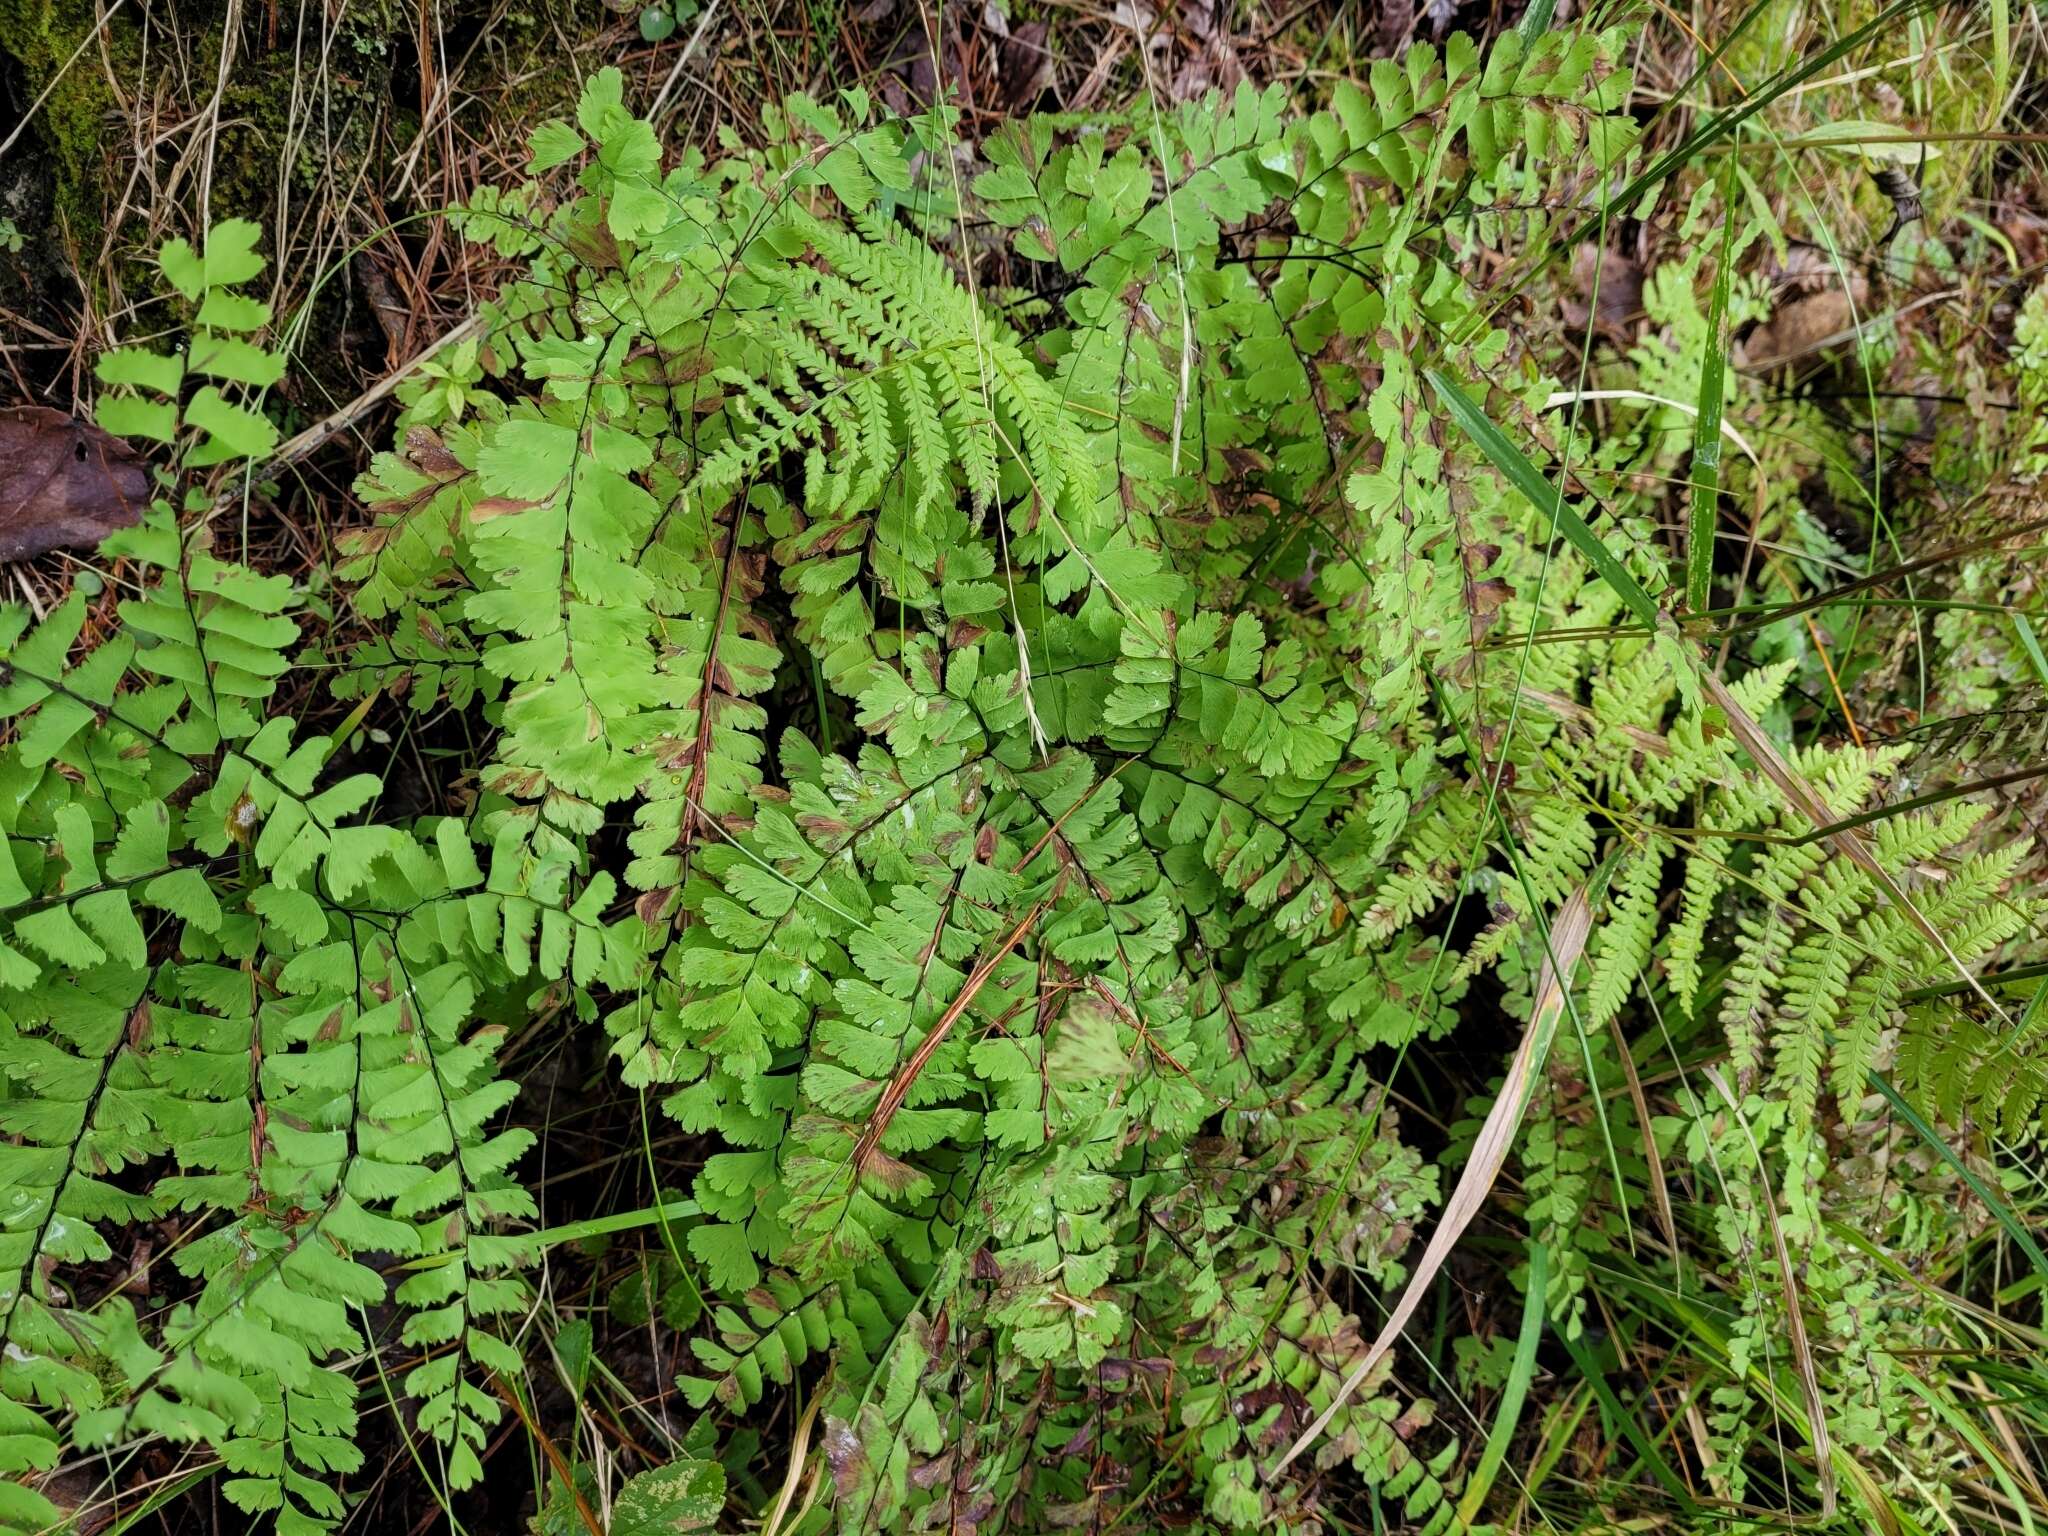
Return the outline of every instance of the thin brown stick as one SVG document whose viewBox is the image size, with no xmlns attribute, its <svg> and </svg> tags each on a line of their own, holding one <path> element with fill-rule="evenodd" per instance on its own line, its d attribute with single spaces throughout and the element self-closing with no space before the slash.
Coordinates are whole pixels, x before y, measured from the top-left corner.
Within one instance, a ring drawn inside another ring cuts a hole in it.
<svg viewBox="0 0 2048 1536">
<path fill-rule="evenodd" d="M 482 316 L 472 316 L 460 322 L 415 355 L 391 370 L 375 384 L 322 419 L 281 444 L 269 461 L 274 465 L 287 465 L 299 462 L 347 429 L 385 398 L 419 366 L 445 348 L 478 333 L 481 329 Z"/>
<path fill-rule="evenodd" d="M 1047 904 L 1043 899 L 1034 903 L 998 946 L 988 954 L 970 975 L 960 993 L 911 1056 L 890 1081 L 855 1146 L 853 1156 L 856 1173 L 865 1165 L 922 1070 L 997 967 L 1018 945 Z"/>
<path fill-rule="evenodd" d="M 605 1536 L 604 1528 L 574 1481 L 572 1471 L 559 1450 L 535 1421 L 518 1397 L 501 1378 L 494 1375 L 491 1380 L 502 1398 L 512 1406 L 523 1426 L 541 1448 L 562 1485 L 571 1497 L 580 1518 L 592 1536 Z"/>
<path fill-rule="evenodd" d="M 1659 1224 L 1676 1262 L 1680 1249 L 1680 1241 L 1662 1160 L 1656 1144 L 1650 1111 L 1637 1068 L 1618 1016 L 1608 1022 L 1618 1058 L 1624 1070 L 1626 1082 L 1637 1121 L 1649 1177 L 1648 1182 Z"/>
</svg>

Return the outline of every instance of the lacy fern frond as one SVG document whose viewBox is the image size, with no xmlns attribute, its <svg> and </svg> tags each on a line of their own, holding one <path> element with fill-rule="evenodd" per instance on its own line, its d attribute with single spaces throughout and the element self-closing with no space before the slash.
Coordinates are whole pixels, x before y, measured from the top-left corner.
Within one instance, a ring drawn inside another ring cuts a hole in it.
<svg viewBox="0 0 2048 1536">
<path fill-rule="evenodd" d="M 1982 807 L 1903 786 L 1906 747 L 1794 739 L 1791 699 L 1833 661 L 1783 623 L 1729 664 L 1725 714 L 1672 664 L 1712 616 L 1633 623 L 1614 573 L 1667 590 L 1664 439 L 1614 442 L 1546 413 L 1555 390 L 1473 277 L 1639 171 L 1623 33 L 1422 45 L 1300 112 L 1279 85 L 1117 116 L 1012 120 L 970 152 L 943 109 L 899 120 L 858 90 L 769 112 L 762 146 L 674 160 L 609 68 L 533 139 L 532 182 L 478 193 L 455 223 L 523 272 L 405 397 L 398 441 L 356 483 L 365 514 L 334 562 L 354 629 L 304 634 L 305 595 L 225 557 L 199 470 L 270 450 L 253 231 L 231 224 L 163 265 L 193 313 L 186 355 L 110 354 L 102 417 L 170 449 L 157 509 L 107 548 L 136 579 L 123 598 L 0 614 L 0 929 L 2 1470 L 21 1476 L 153 1434 L 220 1459 L 227 1498 L 296 1532 L 340 1524 L 360 1488 L 356 1391 L 386 1367 L 370 1318 L 395 1307 L 411 1422 L 452 1491 L 478 1484 L 549 1296 L 506 1039 L 589 1030 L 592 1077 L 627 1090 L 662 1239 L 634 1272 L 601 1274 L 609 1314 L 673 1353 L 693 1423 L 663 1421 L 612 1513 L 710 1529 L 771 1488 L 758 1427 L 800 1415 L 823 1473 L 787 1531 L 1177 1526 L 1319 1532 L 1376 1513 L 1430 1534 L 1466 1529 L 1487 1489 L 1403 1351 L 1360 1364 L 1479 1121 L 1450 1126 L 1442 1062 L 1476 1056 L 1482 1082 L 1532 1014 L 1557 912 L 1584 897 L 1593 935 L 1489 1211 L 1542 1255 L 1547 1314 L 1581 1371 L 1629 1346 L 1599 1334 L 1609 1284 L 1680 1298 L 1702 1336 L 1694 1436 L 1716 1492 L 1826 1483 L 1796 1459 L 1774 1339 L 1795 1318 L 1846 1360 L 1812 1399 L 1885 1501 L 1915 1502 L 1970 1441 L 1923 1416 L 1894 1466 L 1871 1454 L 1906 1417 L 1920 1298 L 1843 1232 L 1893 1197 L 1830 1143 L 1893 1147 L 1866 1089 L 1881 1070 L 1948 1115 L 2033 1135 L 2043 1092 L 2039 1020 L 1996 1024 L 1942 990 L 1951 972 L 2013 958 L 2037 931 L 2024 844 Z M 462 735 L 448 815 L 412 815 L 350 743 L 384 698 Z M 1424 387 L 1433 369 L 1474 381 L 1489 413 L 1555 454 L 1563 503 L 1531 509 Z M 175 1216 L 174 1284 L 108 1283 L 122 1232 Z M 589 1526 L 609 1471 L 551 1457 L 541 1527 Z M 334 736 L 299 720 L 280 683 L 315 660 L 354 709 Z M 1648 301 L 1678 338 L 1702 334 L 1698 256 Z M 1626 363 L 1685 393 L 1697 348 L 1649 340 Z M 8 1481 L 0 1521 L 35 1530 L 55 1506 Z M 1859 826 L 1883 880 L 1829 840 Z M 1327 1412 L 1313 1457 L 1284 1453 Z"/>
</svg>

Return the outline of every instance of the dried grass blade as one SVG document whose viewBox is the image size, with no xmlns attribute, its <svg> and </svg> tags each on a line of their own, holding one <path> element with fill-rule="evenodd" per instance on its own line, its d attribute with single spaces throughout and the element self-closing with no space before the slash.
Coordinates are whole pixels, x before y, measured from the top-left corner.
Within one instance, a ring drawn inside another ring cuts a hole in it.
<svg viewBox="0 0 2048 1536">
<path fill-rule="evenodd" d="M 1336 1414 L 1399 1337 L 1463 1233 L 1483 1205 L 1503 1165 L 1566 1005 L 1568 985 L 1589 938 L 1591 918 L 1587 892 L 1582 888 L 1565 902 L 1547 932 L 1548 952 L 1537 985 L 1529 1023 L 1499 1093 L 1475 1141 L 1470 1156 L 1417 1267 L 1376 1340 L 1319 1416 L 1304 1430 L 1266 1476 L 1274 1480 L 1321 1436 Z"/>
<path fill-rule="evenodd" d="M 1804 1323 L 1802 1297 L 1797 1276 L 1781 1226 L 1761 1150 L 1733 1095 L 1717 1070 L 1708 1067 L 1705 1073 L 1747 1137 L 1760 1174 L 1757 1187 L 1769 1231 L 1784 1293 L 1793 1362 L 1805 1402 L 1809 1438 L 1815 1460 L 1823 1518 L 1832 1518 L 1837 1509 L 1837 1490 L 1832 1446 L 1814 1357 Z"/>
<path fill-rule="evenodd" d="M 1696 673 L 1704 694 L 1724 715 L 1739 744 L 1784 797 L 1814 828 L 1825 830 L 1825 842 L 1868 874 L 1883 894 L 1946 959 L 1957 974 L 2010 1031 L 2011 1021 L 1890 873 L 1884 869 L 1862 837 L 1852 828 L 1837 826 L 1832 812 L 1715 674 L 1703 665 Z"/>
</svg>

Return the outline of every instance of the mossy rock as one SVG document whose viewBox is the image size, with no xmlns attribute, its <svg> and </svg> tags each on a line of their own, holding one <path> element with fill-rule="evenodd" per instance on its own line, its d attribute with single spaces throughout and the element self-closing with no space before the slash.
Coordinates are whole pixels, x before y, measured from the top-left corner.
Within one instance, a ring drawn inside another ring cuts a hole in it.
<svg viewBox="0 0 2048 1536">
<path fill-rule="evenodd" d="M 0 47 L 12 65 L 14 105 L 23 112 L 39 97 L 44 98 L 28 131 L 43 150 L 43 169 L 51 192 L 48 213 L 60 231 L 69 232 L 74 242 L 97 237 L 105 219 L 110 129 L 122 119 L 121 106 L 104 73 L 101 59 L 89 43 L 97 13 L 91 0 L 0 0 Z M 117 68 L 139 57 L 139 34 L 118 15 L 109 30 L 108 48 Z"/>
<path fill-rule="evenodd" d="M 388 183 L 420 121 L 418 12 L 400 0 L 355 0 L 331 27 L 317 8 L 300 36 L 298 13 L 224 0 L 182 0 L 173 18 L 123 7 L 101 25 L 93 0 L 0 0 L 0 121 L 13 121 L 40 102 L 0 174 L 0 236 L 0 303 L 63 336 L 75 330 L 81 307 L 96 313 L 159 292 L 149 248 L 168 233 L 196 233 L 198 180 L 187 168 L 170 211 L 138 204 L 167 183 L 189 140 L 183 133 L 161 147 L 153 176 L 132 180 L 133 113 L 156 112 L 165 124 L 189 123 L 205 110 L 214 90 L 229 16 L 239 17 L 211 150 L 207 216 L 252 218 L 274 239 L 282 186 L 300 223 L 353 203 L 359 225 L 341 232 L 343 253 L 379 218 L 402 220 L 433 196 L 423 175 L 399 202 Z M 557 39 L 587 39 L 607 20 L 602 10 L 579 13 L 572 0 L 546 0 L 493 27 L 489 47 L 474 50 L 464 84 L 488 87 L 483 71 L 502 68 L 510 109 L 523 122 L 564 110 L 578 92 L 577 63 Z M 333 340 L 348 320 L 348 283 L 328 284 L 302 355 L 315 372 L 346 369 Z M 492 23 L 488 7 L 458 0 L 440 7 L 441 49 L 457 56 Z M 323 273 L 292 273 L 294 301 Z"/>
</svg>

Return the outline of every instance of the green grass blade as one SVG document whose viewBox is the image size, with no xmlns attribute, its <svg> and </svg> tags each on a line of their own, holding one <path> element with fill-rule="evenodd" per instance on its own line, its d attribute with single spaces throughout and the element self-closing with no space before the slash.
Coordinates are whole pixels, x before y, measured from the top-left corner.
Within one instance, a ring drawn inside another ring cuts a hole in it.
<svg viewBox="0 0 2048 1536">
<path fill-rule="evenodd" d="M 1956 1408 L 1952 1394 L 1933 1390 L 1919 1379 L 1911 1369 L 1901 1369 L 1897 1378 L 1910 1391 L 1924 1402 L 1974 1450 L 2001 1488 L 2027 1536 L 2037 1536 L 2037 1529 L 2029 1506 L 2005 1459 L 1992 1445 L 1979 1428 Z"/>
<path fill-rule="evenodd" d="M 2048 529 L 2048 517 L 1943 548 L 1931 554 L 1878 571 L 1792 602 L 1766 606 L 1730 625 L 1722 634 L 1741 634 L 1843 602 L 1857 594 L 1895 582 L 1918 573 L 1954 563 L 1966 556 Z M 1900 606 L 1922 607 L 1929 606 L 1919 599 L 1902 599 Z"/>
<path fill-rule="evenodd" d="M 1644 1464 L 1681 1510 L 1698 1510 L 1697 1502 L 1657 1447 L 1658 1438 L 1629 1406 L 1622 1402 L 1609 1383 L 1610 1370 L 1595 1359 L 1583 1342 L 1560 1331 L 1558 1335 L 1582 1377 L 1598 1399 L 1606 1419 L 1634 1449 Z"/>
<path fill-rule="evenodd" d="M 2030 618 L 2025 613 L 2014 613 L 2012 618 L 2022 644 L 2037 675 L 2044 685 L 2048 685 L 2048 655 L 2044 655 L 2042 646 Z"/>
<path fill-rule="evenodd" d="M 200 1483 L 213 1477 L 225 1468 L 225 1462 L 213 1462 L 154 1486 L 139 1506 L 118 1516 L 114 1523 L 103 1528 L 100 1536 L 124 1536 L 160 1511 L 169 1507 L 178 1499 Z"/>
<path fill-rule="evenodd" d="M 1659 626 L 1658 606 L 1583 518 L 1565 502 L 1561 494 L 1458 385 L 1437 369 L 1425 373 L 1452 416 L 1500 473 L 1540 512 L 1544 513 L 1622 599 L 1641 622 L 1654 630 Z"/>
<path fill-rule="evenodd" d="M 2041 1014 L 2041 1006 L 2044 996 L 2048 996 L 2048 984 L 2034 988 L 2018 1022 L 2015 1032 L 2015 1039 L 2025 1039 L 2031 1036 L 2037 1016 Z"/>
<path fill-rule="evenodd" d="M 1718 113 L 1630 181 L 1606 206 L 1613 212 L 1626 212 L 1642 196 L 1749 119 L 1791 91 L 1820 75 L 1871 40 L 1884 36 L 1909 17 L 1929 8 L 1931 0 L 1897 0 L 1873 19 L 1802 59 L 1798 65 L 1769 81 L 1746 101 Z M 1574 236 L 1590 222 L 1583 219 Z"/>
<path fill-rule="evenodd" d="M 2005 109 L 2012 78 L 2012 38 L 2010 0 L 1990 0 L 1988 10 L 1992 35 L 1992 66 L 1991 121 L 1986 124 L 1987 129 L 1996 127 Z"/>
<path fill-rule="evenodd" d="M 2003 987 L 2036 978 L 2048 977 L 2048 962 L 2018 966 L 1982 974 L 1976 980 L 1985 987 Z M 1962 981 L 1947 981 L 1910 989 L 1901 995 L 1904 1002 L 1915 1002 L 1937 997 L 1954 995 L 1971 990 L 1970 983 Z M 2048 987 L 2036 989 L 2033 995 L 2037 999 Z"/>
<path fill-rule="evenodd" d="M 1481 1458 L 1468 1483 L 1457 1512 L 1458 1527 L 1469 1527 L 1477 1516 L 1515 1434 L 1535 1368 L 1537 1347 L 1543 1330 L 1548 1272 L 1548 1249 L 1532 1239 L 1524 1309 L 1515 1354 Z"/>
<path fill-rule="evenodd" d="M 1690 482 L 1691 507 L 1687 549 L 1687 612 L 1693 615 L 1704 614 L 1710 605 L 1715 536 L 1718 523 L 1723 404 L 1726 363 L 1725 318 L 1732 272 L 1735 225 L 1735 157 L 1727 158 L 1721 187 L 1725 212 L 1718 264 L 1707 319 L 1707 348 L 1702 361 Z"/>
<path fill-rule="evenodd" d="M 1555 0 L 1533 0 L 1517 27 L 1525 42 L 1533 42 L 1549 28 L 1555 11 Z"/>
<path fill-rule="evenodd" d="M 2048 765 L 2041 765 L 1956 784 L 1833 821 L 1794 840 L 1800 844 L 1815 842 L 1855 829 L 1970 795 L 2029 781 L 2048 775 Z"/>
<path fill-rule="evenodd" d="M 1751 0 L 1751 2 L 1711 50 L 1702 54 L 1690 73 L 1677 86 L 1668 99 L 1657 107 L 1651 119 L 1653 123 L 1669 112 L 1692 100 L 1694 89 L 1716 69 L 1724 67 L 1723 61 L 1739 44 L 1752 26 L 1771 9 L 1771 0 Z"/>
<path fill-rule="evenodd" d="M 547 1228 L 523 1237 L 518 1241 L 536 1251 L 567 1243 L 668 1222 L 697 1214 L 700 1208 L 694 1200 L 685 1199 Z"/>
<path fill-rule="evenodd" d="M 2006 1233 L 2044 1279 L 2048 1281 L 2048 1259 L 2011 1206 L 1976 1174 L 1928 1121 L 1880 1074 L 1871 1071 L 1868 1079 L 1894 1109 L 1958 1174 L 1999 1222 Z"/>
<path fill-rule="evenodd" d="M 1735 1361 L 1726 1323 L 1733 1318 L 1696 1296 L 1681 1296 L 1662 1285 L 1647 1285 L 1622 1274 L 1618 1278 L 1635 1296 L 1646 1311 L 1668 1315 L 1719 1364 L 1734 1372 Z M 1927 1536 L 1925 1532 L 1854 1458 L 1837 1446 L 1831 1450 L 1835 1468 L 1862 1506 L 1867 1521 L 1862 1529 L 1884 1536 Z M 1751 1356 L 1737 1378 L 1761 1393 L 1769 1401 L 1773 1413 L 1782 1417 L 1797 1434 L 1810 1435 L 1808 1412 L 1795 1385 L 1781 1381 L 1765 1363 Z M 1849 1233 L 1846 1240 L 1854 1241 L 1857 1234 Z"/>
</svg>

